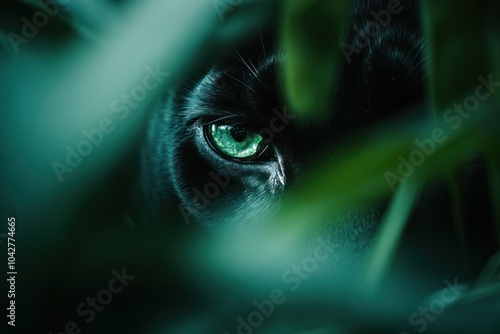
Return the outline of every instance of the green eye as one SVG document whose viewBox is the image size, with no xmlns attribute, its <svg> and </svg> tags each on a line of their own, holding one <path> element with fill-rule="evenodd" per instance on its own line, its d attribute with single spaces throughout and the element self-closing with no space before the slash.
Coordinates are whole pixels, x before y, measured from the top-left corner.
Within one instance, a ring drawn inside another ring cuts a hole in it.
<svg viewBox="0 0 500 334">
<path fill-rule="evenodd" d="M 209 139 L 213 147 L 219 152 L 232 158 L 241 159 L 247 159 L 254 156 L 261 151 L 261 143 L 263 139 L 262 136 L 254 132 L 248 130 L 242 126 L 226 125 L 212 124 L 207 128 Z"/>
</svg>

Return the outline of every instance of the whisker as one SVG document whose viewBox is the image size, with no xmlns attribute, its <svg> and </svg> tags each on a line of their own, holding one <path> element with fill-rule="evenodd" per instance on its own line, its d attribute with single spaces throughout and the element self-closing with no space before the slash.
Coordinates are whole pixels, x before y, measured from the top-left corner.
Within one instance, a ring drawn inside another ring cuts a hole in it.
<svg viewBox="0 0 500 334">
<path fill-rule="evenodd" d="M 234 51 L 235 51 L 239 58 L 242 62 L 255 77 L 260 83 L 274 95 L 276 95 L 259 77 L 257 74 L 257 69 L 253 70 L 252 69 L 241 55 L 233 45 L 231 45 Z M 252 65 L 253 67 L 253 64 Z"/>
<path fill-rule="evenodd" d="M 222 121 L 222 120 L 233 119 L 238 118 L 234 115 L 229 115 L 227 116 L 223 116 L 216 119 L 215 120 L 211 120 L 207 122 L 202 123 L 203 126 Z"/>
<path fill-rule="evenodd" d="M 237 78 L 232 75 L 226 73 L 225 75 L 231 78 L 240 83 L 244 86 L 249 89 L 254 93 L 256 93 L 254 87 L 251 86 L 241 80 Z"/>
</svg>

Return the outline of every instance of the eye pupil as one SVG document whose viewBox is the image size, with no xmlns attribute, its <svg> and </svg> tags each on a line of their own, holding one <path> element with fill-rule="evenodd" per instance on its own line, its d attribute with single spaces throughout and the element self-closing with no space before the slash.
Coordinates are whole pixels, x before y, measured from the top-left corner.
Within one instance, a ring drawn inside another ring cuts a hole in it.
<svg viewBox="0 0 500 334">
<path fill-rule="evenodd" d="M 242 142 L 247 136 L 247 130 L 243 127 L 239 127 L 237 126 L 231 129 L 231 134 L 235 141 L 240 142 Z"/>
</svg>

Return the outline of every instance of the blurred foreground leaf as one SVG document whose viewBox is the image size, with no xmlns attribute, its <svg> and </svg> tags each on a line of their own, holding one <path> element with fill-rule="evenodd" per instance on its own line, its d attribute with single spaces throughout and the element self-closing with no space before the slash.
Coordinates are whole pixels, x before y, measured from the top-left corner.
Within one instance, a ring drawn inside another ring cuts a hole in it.
<svg viewBox="0 0 500 334">
<path fill-rule="evenodd" d="M 444 111 L 455 102 L 460 101 L 477 85 L 477 76 L 487 74 L 488 65 L 487 42 L 484 37 L 487 31 L 482 13 L 486 10 L 487 1 L 463 0 L 456 1 L 452 0 L 443 0 L 439 1 L 425 0 L 423 8 L 423 17 L 428 46 L 430 69 L 430 88 L 434 109 Z"/>
<path fill-rule="evenodd" d="M 395 256 L 405 228 L 416 202 L 421 186 L 417 180 L 412 179 L 402 185 L 397 191 L 394 197 L 378 233 L 373 243 L 372 250 L 370 254 L 362 288 L 368 294 L 372 294 L 377 291 Z"/>
<path fill-rule="evenodd" d="M 284 41 L 285 61 L 284 65 L 285 91 L 287 99 L 293 110 L 302 116 L 309 118 L 324 116 L 332 102 L 332 85 L 337 74 L 340 61 L 339 43 L 342 30 L 346 21 L 349 5 L 349 0 L 330 1 L 314 0 L 285 1 L 284 20 Z"/>
<path fill-rule="evenodd" d="M 457 1 L 447 0 L 437 1 L 425 0 L 422 14 L 427 39 L 430 68 L 429 78 L 431 99 L 434 112 L 440 111 L 444 112 L 455 103 L 462 101 L 466 102 L 465 98 L 477 84 L 477 77 L 492 75 L 494 81 L 498 81 L 500 77 L 500 26 L 498 22 L 498 2 L 486 0 L 461 0 Z M 464 166 L 455 166 L 448 171 L 450 184 L 452 191 L 456 230 L 465 248 L 467 242 L 464 232 L 464 217 L 463 206 L 466 194 L 462 179 L 458 176 Z M 491 171 L 490 176 L 494 185 L 496 178 L 497 171 Z M 499 199 L 498 189 L 492 191 L 492 197 Z M 496 93 L 494 97 L 498 104 L 500 94 Z M 493 106 L 488 112 L 498 112 Z M 491 143 L 482 147 L 486 150 Z M 500 224 L 498 212 L 497 224 Z M 471 133 L 472 137 L 479 133 Z M 498 239 L 500 244 L 500 233 Z"/>
<path fill-rule="evenodd" d="M 368 277 L 373 278 L 376 286 L 389 267 L 400 242 L 400 237 L 413 206 L 416 194 L 427 182 L 437 177 L 445 176 L 447 171 L 468 161 L 471 152 L 487 152 L 491 142 L 500 142 L 499 120 L 497 115 L 488 112 L 491 104 L 482 107 L 474 117 L 470 117 L 459 130 L 453 130 L 448 123 L 433 121 L 406 127 L 403 131 L 398 124 L 366 135 L 357 148 L 348 153 L 341 161 L 332 160 L 325 163 L 306 185 L 292 193 L 284 205 L 279 216 L 269 218 L 263 230 L 259 230 L 251 236 L 245 232 L 241 237 L 227 242 L 222 252 L 238 249 L 237 261 L 249 271 L 255 261 L 253 249 L 258 248 L 267 257 L 258 259 L 260 268 L 267 267 L 288 256 L 287 252 L 307 243 L 320 226 L 331 220 L 332 215 L 357 205 L 371 203 L 386 198 L 392 194 L 392 188 L 401 193 L 394 198 L 394 202 L 376 239 Z M 415 166 L 411 175 L 401 176 L 398 171 L 401 165 L 401 158 L 408 160 L 410 155 L 419 149 L 414 140 L 431 138 L 436 131 L 442 133 L 445 139 L 425 159 L 419 166 Z M 388 178 L 389 172 L 396 177 Z M 373 285 L 369 290 L 373 292 Z"/>
</svg>

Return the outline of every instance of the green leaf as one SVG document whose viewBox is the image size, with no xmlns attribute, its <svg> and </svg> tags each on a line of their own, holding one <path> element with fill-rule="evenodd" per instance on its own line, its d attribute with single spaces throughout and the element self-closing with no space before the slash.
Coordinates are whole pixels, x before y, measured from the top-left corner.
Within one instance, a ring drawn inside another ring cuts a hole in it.
<svg viewBox="0 0 500 334">
<path fill-rule="evenodd" d="M 349 0 L 330 1 L 314 0 L 300 0 L 285 2 L 284 19 L 284 41 L 285 61 L 283 69 L 284 75 L 285 92 L 288 102 L 294 111 L 301 116 L 309 118 L 324 116 L 332 102 L 332 85 L 337 74 L 340 60 L 339 43 L 342 30 L 346 21 L 349 5 Z"/>
<path fill-rule="evenodd" d="M 379 288 L 380 284 L 388 271 L 397 251 L 404 229 L 416 202 L 421 187 L 414 178 L 400 187 L 394 197 L 387 214 L 373 243 L 372 249 L 365 275 L 365 280 L 362 287 L 367 294 L 371 295 Z"/>
<path fill-rule="evenodd" d="M 485 1 L 463 0 L 424 0 L 423 15 L 425 31 L 428 43 L 431 97 L 435 110 L 444 110 L 453 104 L 460 102 L 467 93 L 477 86 L 477 76 L 486 75 L 488 62 L 487 43 L 484 37 L 487 33 L 484 18 L 481 14 L 485 7 Z"/>
</svg>

